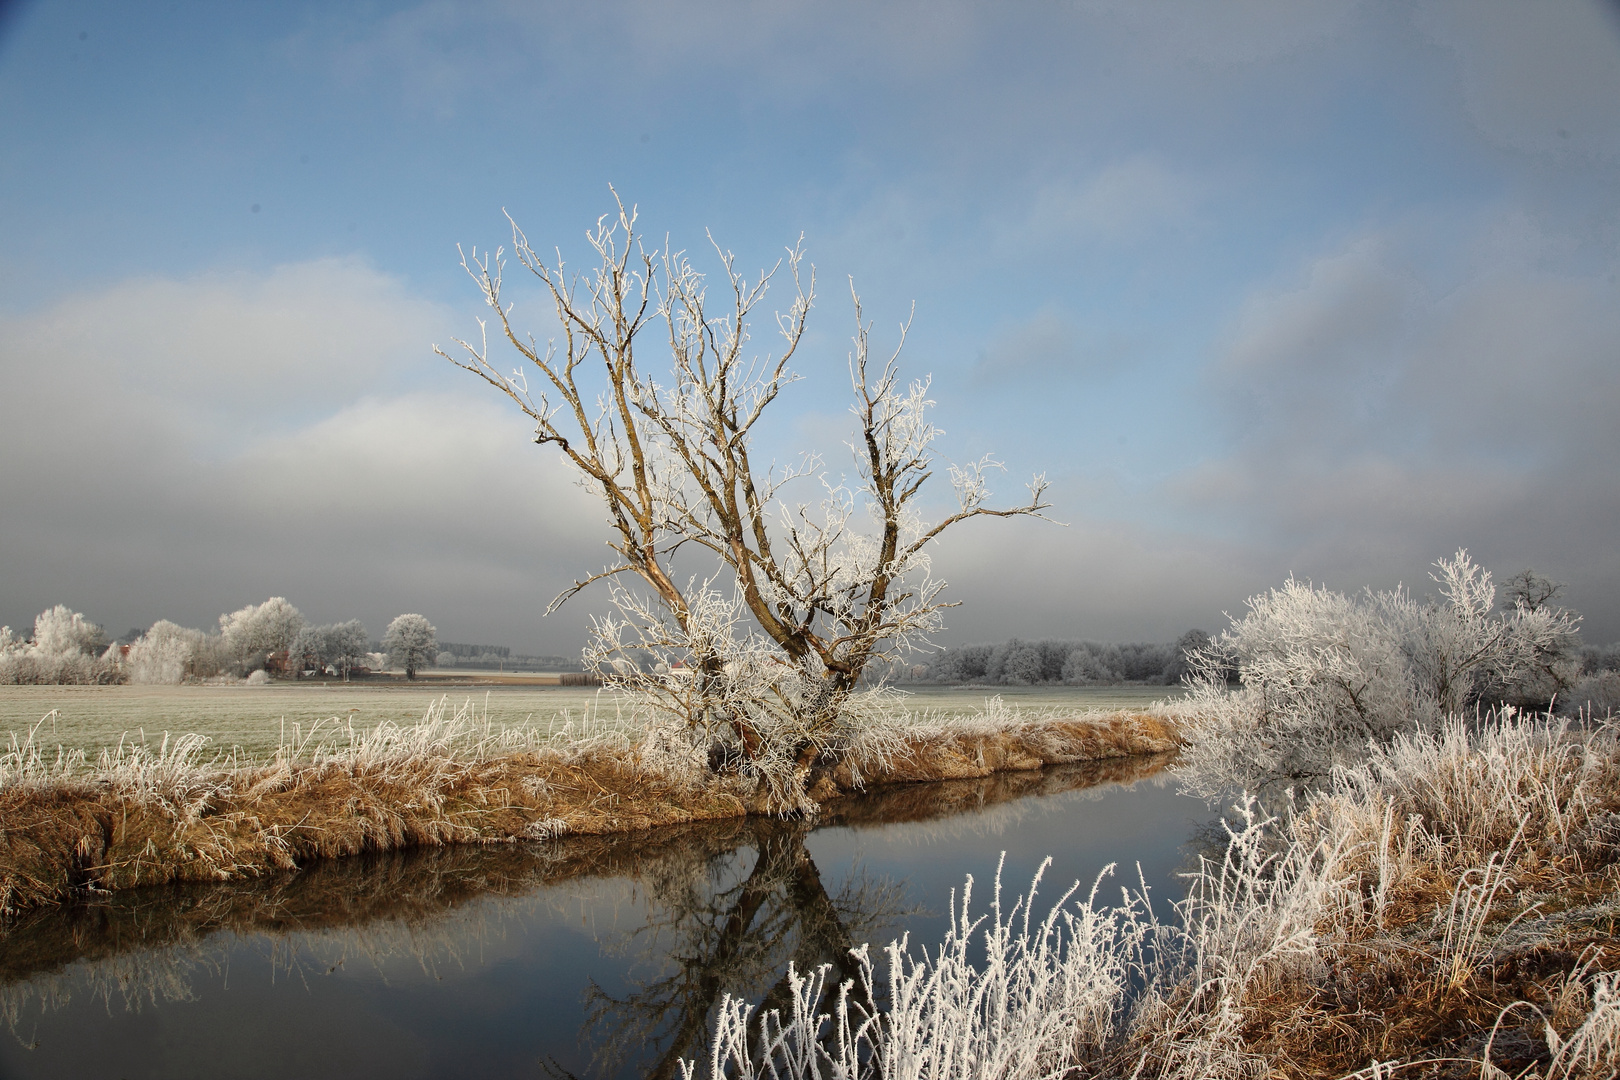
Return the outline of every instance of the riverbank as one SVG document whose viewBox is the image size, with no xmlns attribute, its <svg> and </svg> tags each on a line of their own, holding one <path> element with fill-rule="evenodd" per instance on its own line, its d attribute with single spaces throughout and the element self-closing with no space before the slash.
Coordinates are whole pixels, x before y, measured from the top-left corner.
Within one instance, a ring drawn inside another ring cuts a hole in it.
<svg viewBox="0 0 1620 1080">
<path fill-rule="evenodd" d="M 862 980 L 889 989 L 889 1009 L 869 1016 L 837 996 L 830 1016 L 808 1006 L 760 1024 L 742 1000 L 722 1005 L 707 1065 L 688 1074 L 707 1078 L 916 1077 L 944 1075 L 1177 1077 L 1222 1080 L 1255 1077 L 1388 1079 L 1398 1077 L 1614 1080 L 1620 1066 L 1620 729 L 1610 721 L 1583 727 L 1512 714 L 1395 739 L 1359 767 L 1339 770 L 1325 789 L 1267 812 L 1247 798 L 1195 875 L 1173 921 L 1160 921 L 1140 892 L 1114 906 L 1073 891 L 1037 923 L 1030 918 L 1034 896 L 1006 903 L 998 880 L 990 910 L 964 890 L 951 932 L 920 957 L 903 941 L 863 963 Z M 792 973 L 793 991 L 808 1003 L 824 1000 L 826 969 Z"/>
<path fill-rule="evenodd" d="M 541 738 L 529 731 L 493 732 L 465 714 L 447 715 L 442 705 L 417 726 L 381 724 L 339 746 L 283 746 L 267 764 L 203 758 L 206 740 L 189 737 L 123 747 L 88 768 L 83 757 L 24 743 L 0 759 L 0 916 L 85 894 L 179 881 L 223 881 L 295 869 L 314 860 L 424 846 L 507 843 L 569 835 L 607 835 L 758 814 L 770 809 L 756 783 L 733 775 L 714 775 L 686 760 L 632 741 L 623 731 Z M 1150 713 L 1116 713 L 1084 718 L 1034 717 L 991 710 L 977 717 L 899 722 L 810 778 L 809 797 L 824 806 L 875 786 L 1036 770 L 1049 765 L 1163 753 L 1177 746 L 1173 728 Z"/>
</svg>

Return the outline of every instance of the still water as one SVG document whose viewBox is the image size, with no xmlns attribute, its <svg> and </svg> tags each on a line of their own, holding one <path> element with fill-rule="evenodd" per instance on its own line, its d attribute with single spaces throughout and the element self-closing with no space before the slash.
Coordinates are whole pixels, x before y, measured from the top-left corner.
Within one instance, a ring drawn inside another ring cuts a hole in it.
<svg viewBox="0 0 1620 1080">
<path fill-rule="evenodd" d="M 854 943 L 882 944 L 909 930 L 913 944 L 936 944 L 945 929 L 951 892 L 973 874 L 977 910 L 984 910 L 1002 851 L 1007 889 L 1020 893 L 1043 858 L 1054 856 L 1042 892 L 1054 900 L 1072 880 L 1090 881 L 1111 861 L 1122 867 L 1102 895 L 1136 883 L 1138 862 L 1162 917 L 1183 889 L 1178 875 L 1211 816 L 1204 804 L 1178 794 L 1161 761 L 1133 761 L 907 787 L 840 802 L 815 823 L 743 820 L 620 838 L 579 837 L 519 847 L 439 849 L 334 861 L 258 882 L 131 891 L 65 910 L 38 913 L 0 939 L 0 1078 L 47 1078 L 672 1077 L 680 1057 L 701 1057 L 714 1006 L 726 991 L 769 1005 L 781 1000 L 786 966 L 841 965 Z"/>
</svg>

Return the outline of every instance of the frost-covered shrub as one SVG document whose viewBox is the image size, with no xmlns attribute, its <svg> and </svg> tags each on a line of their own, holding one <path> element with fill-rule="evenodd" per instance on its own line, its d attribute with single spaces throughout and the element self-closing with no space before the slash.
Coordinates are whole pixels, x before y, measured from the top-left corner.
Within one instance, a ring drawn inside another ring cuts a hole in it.
<svg viewBox="0 0 1620 1080">
<path fill-rule="evenodd" d="M 41 652 L 54 655 L 97 655 L 107 646 L 107 638 L 101 628 L 87 620 L 82 614 L 74 612 L 65 605 L 56 605 L 36 617 L 33 641 L 34 647 Z"/>
<path fill-rule="evenodd" d="M 1439 597 L 1419 602 L 1403 589 L 1350 596 L 1294 580 L 1248 601 L 1248 613 L 1193 657 L 1183 729 L 1190 742 L 1184 772 L 1190 787 L 1209 795 L 1233 785 L 1255 790 L 1280 784 L 1314 782 L 1338 766 L 1361 760 L 1369 745 L 1386 742 L 1398 733 L 1427 729 L 1442 719 L 1481 706 L 1520 701 L 1550 683 L 1564 689 L 1573 676 L 1574 616 L 1545 607 L 1497 611 L 1491 577 L 1460 550 L 1454 558 L 1435 563 Z M 1240 686 L 1229 689 L 1228 673 L 1235 669 Z"/>
<path fill-rule="evenodd" d="M 248 671 L 264 666 L 271 655 L 290 649 L 305 621 L 301 613 L 283 597 L 273 597 L 260 604 L 246 606 L 234 612 L 220 616 L 219 621 L 223 650 L 238 669 Z"/>
<path fill-rule="evenodd" d="M 183 627 L 167 620 L 160 620 L 129 648 L 124 667 L 130 681 L 145 684 L 179 684 L 189 675 L 200 675 L 199 663 L 207 657 L 207 636 L 202 631 Z"/>
<path fill-rule="evenodd" d="M 97 684 L 123 681 L 119 670 L 110 658 L 99 655 L 108 643 L 102 629 L 64 605 L 56 605 L 36 617 L 33 638 L 25 641 L 12 634 L 9 627 L 0 628 L 0 683 L 57 684 Z"/>
<path fill-rule="evenodd" d="M 1590 676 L 1606 672 L 1620 672 L 1620 643 L 1613 643 L 1606 645 L 1584 645 L 1580 651 L 1581 674 Z"/>
</svg>

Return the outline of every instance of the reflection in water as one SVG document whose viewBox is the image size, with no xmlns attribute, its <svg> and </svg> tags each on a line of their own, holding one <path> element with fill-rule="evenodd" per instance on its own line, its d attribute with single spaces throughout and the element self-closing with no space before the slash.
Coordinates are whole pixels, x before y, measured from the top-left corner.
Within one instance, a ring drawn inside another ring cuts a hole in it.
<svg viewBox="0 0 1620 1080">
<path fill-rule="evenodd" d="M 648 919 L 615 952 L 635 951 L 663 967 L 664 972 L 616 998 L 593 984 L 587 996 L 587 1025 L 597 1050 L 596 1067 L 604 1075 L 621 1070 L 632 1047 L 658 1047 L 658 1056 L 640 1071 L 658 1080 L 678 1075 L 680 1058 L 701 1055 L 714 1009 L 726 992 L 760 1001 L 763 1009 L 789 1010 L 790 996 L 785 972 L 790 959 L 801 972 L 832 964 L 835 984 L 858 976 L 848 950 L 893 928 L 904 911 L 903 891 L 893 883 L 856 873 L 831 896 L 805 846 L 808 823 L 759 820 L 753 823 L 754 864 L 745 878 L 717 888 L 711 866 L 689 865 L 650 882 Z"/>
<path fill-rule="evenodd" d="M 248 940 L 267 953 L 274 978 L 310 985 L 311 977 L 369 967 L 398 983 L 401 961 L 434 979 L 480 967 L 513 927 L 522 928 L 568 904 L 568 882 L 613 882 L 642 908 L 625 928 L 608 933 L 584 990 L 583 1031 L 565 1056 L 579 1070 L 599 1075 L 678 1076 L 678 1059 L 701 1054 L 718 1000 L 729 991 L 774 1008 L 789 1004 L 785 973 L 790 960 L 801 972 L 832 964 L 831 987 L 857 975 L 847 953 L 862 941 L 887 940 L 915 914 L 899 884 L 857 868 L 836 882 L 825 879 L 805 844 L 812 831 L 832 824 L 866 830 L 910 821 L 976 822 L 1029 805 L 1026 798 L 1153 776 L 1166 761 L 1137 759 L 891 789 L 837 802 L 816 822 L 749 819 L 676 827 L 641 836 L 573 837 L 543 844 L 425 849 L 315 864 L 301 872 L 252 881 L 173 886 L 110 894 L 71 907 L 33 912 L 0 935 L 0 1011 L 25 1047 L 50 1015 L 88 997 L 115 1012 L 197 1000 L 201 984 L 210 996 L 225 992 L 220 974 Z M 554 1045 L 531 1040 L 521 1049 L 533 1071 L 572 1076 Z M 554 977 L 544 968 L 524 973 L 529 979 Z"/>
</svg>

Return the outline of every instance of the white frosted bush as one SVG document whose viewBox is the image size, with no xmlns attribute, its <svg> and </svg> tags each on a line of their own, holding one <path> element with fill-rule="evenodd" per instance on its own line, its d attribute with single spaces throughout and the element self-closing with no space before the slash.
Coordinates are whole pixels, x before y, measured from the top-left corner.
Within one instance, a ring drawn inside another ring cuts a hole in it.
<svg viewBox="0 0 1620 1080">
<path fill-rule="evenodd" d="M 167 620 L 160 620 L 131 646 L 124 665 L 130 681 L 143 684 L 180 684 L 188 674 L 194 674 L 194 666 L 204 653 L 206 636 L 202 631 L 185 628 Z"/>
<path fill-rule="evenodd" d="M 1177 705 L 1189 745 L 1181 772 L 1190 789 L 1209 796 L 1235 786 L 1253 790 L 1319 781 L 1335 767 L 1360 761 L 1369 746 L 1385 743 L 1398 733 L 1423 730 L 1458 712 L 1519 697 L 1533 679 L 1573 677 L 1574 616 L 1544 607 L 1497 611 L 1491 576 L 1462 552 L 1435 564 L 1439 597 L 1419 602 L 1403 589 L 1350 596 L 1294 580 L 1248 600 L 1248 613 L 1193 657 L 1188 697 Z M 1233 689 L 1226 680 L 1235 669 L 1239 685 Z"/>
<path fill-rule="evenodd" d="M 6 628 L 0 634 L 0 683 L 63 684 L 96 684 L 120 681 L 121 675 L 111 659 L 99 655 L 107 642 L 99 627 L 64 605 L 56 605 L 37 616 L 32 641 L 22 641 Z"/>
<path fill-rule="evenodd" d="M 1567 694 L 1561 706 L 1572 710 L 1584 710 L 1597 717 L 1610 716 L 1620 711 L 1620 671 L 1603 671 L 1581 678 Z"/>
<path fill-rule="evenodd" d="M 107 642 L 100 627 L 90 622 L 81 614 L 73 611 L 65 605 L 56 605 L 36 617 L 33 647 L 37 652 L 49 655 L 91 655 L 100 652 Z"/>
<path fill-rule="evenodd" d="M 1298 1021 L 1276 1011 L 1279 1000 L 1319 997 L 1330 963 L 1343 964 L 1345 942 L 1360 956 L 1385 952 L 1395 964 L 1424 963 L 1455 990 L 1460 976 L 1479 971 L 1508 932 L 1535 933 L 1528 922 L 1489 923 L 1491 888 L 1471 883 L 1546 872 L 1546 856 L 1575 854 L 1604 820 L 1620 753 L 1612 725 L 1579 732 L 1508 711 L 1478 728 L 1452 718 L 1430 732 L 1398 735 L 1280 817 L 1267 817 L 1249 797 L 1235 807 L 1223 855 L 1199 859 L 1173 924 L 1158 923 L 1141 888 L 1110 907 L 1072 890 L 1042 919 L 1031 914 L 1034 890 L 1005 909 L 998 884 L 989 916 L 970 915 L 971 877 L 942 944 L 918 949 L 905 937 L 888 945 L 881 974 L 863 946 L 853 950 L 862 978 L 835 987 L 826 983 L 830 968 L 786 974 L 793 993 L 787 1008 L 762 1014 L 730 995 L 721 1003 L 706 1061 L 681 1063 L 685 1080 L 918 1080 L 1018 1080 L 1102 1076 L 1229 1080 L 1282 1073 L 1258 1048 L 1268 1024 Z M 1551 1063 L 1541 1077 L 1613 1077 L 1620 1062 L 1620 988 L 1613 973 L 1592 973 L 1588 964 L 1568 976 L 1586 1007 L 1544 1029 Z M 1452 906 L 1401 924 L 1393 940 L 1368 936 L 1390 932 L 1391 898 L 1438 878 L 1457 882 Z M 1423 1062 L 1384 1062 L 1353 1076 L 1385 1079 Z M 1505 1076 L 1491 1065 L 1466 1075 Z"/>
</svg>

